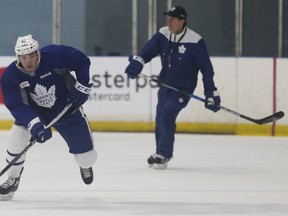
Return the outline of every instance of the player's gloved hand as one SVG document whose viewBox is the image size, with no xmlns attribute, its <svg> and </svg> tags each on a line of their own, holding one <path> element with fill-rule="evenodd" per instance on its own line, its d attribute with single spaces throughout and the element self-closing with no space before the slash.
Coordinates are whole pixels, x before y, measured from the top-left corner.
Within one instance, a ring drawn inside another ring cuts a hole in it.
<svg viewBox="0 0 288 216">
<path fill-rule="evenodd" d="M 215 90 L 213 91 L 205 91 L 205 95 L 206 97 L 205 102 L 205 106 L 206 108 L 211 110 L 215 112 L 219 111 L 220 110 L 220 106 L 221 100 L 219 91 Z"/>
<path fill-rule="evenodd" d="M 128 76 L 129 78 L 134 79 L 135 79 L 142 70 L 144 66 L 145 62 L 143 58 L 140 56 L 134 55 L 130 56 L 132 55 L 129 56 L 129 61 L 130 61 L 129 65 L 126 67 L 125 72 Z"/>
<path fill-rule="evenodd" d="M 73 102 L 74 107 L 77 109 L 87 101 L 92 88 L 92 83 L 90 84 L 84 84 L 77 81 L 75 84 L 75 85 L 70 91 L 68 97 L 68 101 Z"/>
<path fill-rule="evenodd" d="M 42 143 L 43 143 L 50 139 L 52 136 L 51 128 L 49 128 L 45 129 L 43 124 L 42 122 L 38 122 L 36 123 L 31 127 L 30 132 L 32 136 L 37 142 Z"/>
</svg>

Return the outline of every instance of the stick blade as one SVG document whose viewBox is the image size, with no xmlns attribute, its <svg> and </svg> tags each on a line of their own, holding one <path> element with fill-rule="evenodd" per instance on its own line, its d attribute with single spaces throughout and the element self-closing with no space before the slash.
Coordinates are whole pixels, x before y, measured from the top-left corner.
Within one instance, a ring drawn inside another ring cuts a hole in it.
<svg viewBox="0 0 288 216">
<path fill-rule="evenodd" d="M 255 122 L 258 124 L 265 124 L 270 123 L 276 121 L 280 119 L 285 115 L 283 111 L 279 111 L 279 112 L 273 114 L 267 117 L 260 119 Z"/>
<path fill-rule="evenodd" d="M 4 195 L 0 194 L 0 201 L 9 201 L 13 200 L 14 196 L 14 192 L 9 192 L 8 194 Z"/>
</svg>

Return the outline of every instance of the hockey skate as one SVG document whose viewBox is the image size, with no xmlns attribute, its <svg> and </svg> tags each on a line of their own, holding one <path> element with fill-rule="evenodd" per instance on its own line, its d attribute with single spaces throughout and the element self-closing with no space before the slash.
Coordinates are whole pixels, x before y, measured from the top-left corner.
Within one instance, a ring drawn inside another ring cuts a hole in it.
<svg viewBox="0 0 288 216">
<path fill-rule="evenodd" d="M 82 179 L 85 184 L 91 184 L 93 181 L 93 171 L 92 167 L 88 168 L 81 168 L 80 166 L 80 171 Z"/>
<path fill-rule="evenodd" d="M 153 154 L 147 159 L 148 165 L 150 168 L 154 167 L 154 169 L 166 169 L 168 167 L 168 163 L 170 159 L 164 157 L 164 156 L 154 153 L 155 154 Z"/>
<path fill-rule="evenodd" d="M 0 201 L 9 201 L 13 199 L 15 191 L 17 191 L 20 182 L 20 178 L 24 168 L 23 167 L 20 173 L 20 176 L 16 178 L 10 177 L 2 184 L 0 186 Z"/>
</svg>

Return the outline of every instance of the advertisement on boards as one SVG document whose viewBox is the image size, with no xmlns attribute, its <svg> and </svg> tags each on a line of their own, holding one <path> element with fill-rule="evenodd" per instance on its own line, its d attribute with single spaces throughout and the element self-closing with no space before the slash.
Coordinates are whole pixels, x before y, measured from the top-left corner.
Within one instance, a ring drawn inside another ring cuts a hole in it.
<svg viewBox="0 0 288 216">
<path fill-rule="evenodd" d="M 128 61 L 127 57 L 102 57 L 98 57 L 96 58 L 91 58 L 91 68 L 90 72 L 91 76 L 91 80 L 93 84 L 93 88 L 90 95 L 88 103 L 85 104 L 85 111 L 91 120 L 107 121 L 111 120 L 116 121 L 150 121 L 152 117 L 152 110 L 153 104 L 156 99 L 157 89 L 157 84 L 154 83 L 142 78 L 134 79 L 129 79 L 124 72 L 127 65 L 128 65 Z M 151 67 L 152 69 L 151 63 L 144 66 L 143 73 L 150 75 L 152 74 Z"/>
</svg>

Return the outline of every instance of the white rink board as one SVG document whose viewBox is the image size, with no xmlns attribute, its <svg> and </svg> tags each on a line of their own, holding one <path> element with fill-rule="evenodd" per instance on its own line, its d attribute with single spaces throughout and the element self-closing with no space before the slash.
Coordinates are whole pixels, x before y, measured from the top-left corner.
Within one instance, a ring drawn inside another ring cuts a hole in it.
<svg viewBox="0 0 288 216">
<path fill-rule="evenodd" d="M 157 100 L 157 87 L 144 79 L 134 80 L 129 80 L 124 72 L 128 62 L 128 57 L 91 57 L 91 79 L 94 85 L 91 94 L 90 100 L 84 105 L 86 113 L 91 121 L 113 121 L 150 122 L 154 120 Z M 223 57 L 211 57 L 215 73 L 215 82 L 220 92 L 223 106 L 254 118 L 261 118 L 273 113 L 273 58 L 245 58 Z M 221 111 L 216 114 L 204 108 L 204 103 L 191 98 L 189 105 L 180 114 L 178 118 L 178 122 L 211 123 L 250 123 L 242 119 L 228 113 Z M 277 88 L 276 87 L 277 111 L 281 110 L 288 114 L 288 88 L 286 87 L 288 82 L 288 59 L 277 59 L 277 74 L 276 78 Z M 145 65 L 143 72 L 148 75 L 157 75 L 161 69 L 160 58 L 155 58 L 152 62 Z M 11 116 L 3 104 L 0 104 L 0 120 L 12 120 Z M 203 98 L 203 86 L 201 73 L 199 73 L 198 86 L 194 94 Z M 0 67 L 5 67 L 16 58 L 13 57 L 0 57 Z M 277 123 L 288 125 L 288 116 L 286 116 Z"/>
<path fill-rule="evenodd" d="M 269 58 L 256 59 L 252 58 L 242 58 L 238 60 L 237 91 L 239 95 L 238 106 L 238 110 L 241 110 L 242 113 L 250 114 L 256 118 L 260 118 L 268 115 L 273 113 L 273 99 L 272 95 L 273 91 L 273 60 Z M 239 119 L 239 121 L 244 122 L 245 120 Z"/>
<path fill-rule="evenodd" d="M 288 78 L 288 60 L 286 59 L 278 59 L 277 62 L 277 83 L 278 83 L 276 91 L 277 93 L 277 110 L 283 109 L 282 110 L 285 112 L 286 116 L 282 119 L 278 121 L 278 123 L 287 125 L 288 123 Z"/>
</svg>

